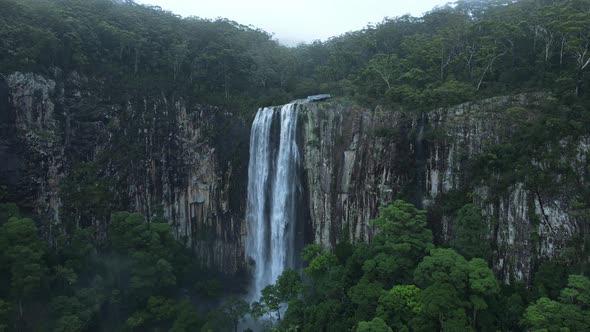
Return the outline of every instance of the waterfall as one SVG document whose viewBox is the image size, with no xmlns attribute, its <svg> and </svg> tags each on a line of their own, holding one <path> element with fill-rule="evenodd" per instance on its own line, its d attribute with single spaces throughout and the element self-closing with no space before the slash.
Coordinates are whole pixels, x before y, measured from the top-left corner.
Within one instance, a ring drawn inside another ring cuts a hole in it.
<svg viewBox="0 0 590 332">
<path fill-rule="evenodd" d="M 249 294 L 249 300 L 257 300 L 263 287 L 275 282 L 277 278 L 285 269 L 295 267 L 298 248 L 297 224 L 298 214 L 297 208 L 301 193 L 299 177 L 299 153 L 296 140 L 297 126 L 297 111 L 295 103 L 291 103 L 278 108 L 267 107 L 259 110 L 252 125 L 250 140 L 250 154 L 248 174 L 247 213 L 246 217 L 247 227 L 246 255 L 254 265 L 253 281 Z"/>
</svg>

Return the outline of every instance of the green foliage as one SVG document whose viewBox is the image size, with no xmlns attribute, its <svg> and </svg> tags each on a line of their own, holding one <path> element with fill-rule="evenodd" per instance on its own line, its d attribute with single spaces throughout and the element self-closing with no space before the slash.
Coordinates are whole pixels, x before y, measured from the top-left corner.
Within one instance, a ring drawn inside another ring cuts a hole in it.
<svg viewBox="0 0 590 332">
<path fill-rule="evenodd" d="M 545 297 L 556 300 L 559 296 L 560 292 L 566 285 L 569 272 L 567 266 L 562 263 L 555 261 L 549 261 L 542 264 L 534 276 L 533 288 L 536 298 Z"/>
<path fill-rule="evenodd" d="M 80 1 L 74 0 L 53 1 L 3 0 L 0 18 L 0 72 L 31 71 L 50 73 L 53 67 L 85 74 L 90 77 L 102 76 L 116 98 L 126 99 L 118 91 L 125 91 L 129 96 L 139 92 L 176 93 L 194 97 L 202 103 L 227 106 L 231 109 L 243 111 L 256 109 L 258 105 L 280 104 L 291 99 L 324 91 L 341 96 L 351 96 L 364 104 L 404 105 L 413 108 L 432 108 L 507 92 L 547 89 L 582 96 L 588 87 L 588 30 L 585 13 L 590 6 L 587 1 L 544 1 L 524 0 L 516 2 L 500 1 L 459 1 L 456 6 L 445 6 L 432 11 L 419 18 L 406 16 L 384 19 L 381 23 L 320 42 L 288 48 L 276 42 L 269 33 L 225 19 L 211 20 L 179 17 L 163 10 L 134 3 L 103 0 Z"/>
<path fill-rule="evenodd" d="M 14 217 L 19 217 L 19 210 L 16 204 L 12 203 L 2 203 L 4 204 L 0 204 L 0 225 L 6 222 L 10 219 Z"/>
<path fill-rule="evenodd" d="M 498 328 L 503 331 L 517 330 L 520 329 L 520 321 L 526 308 L 526 304 L 522 294 L 526 294 L 524 290 L 521 289 L 519 293 L 519 287 L 511 286 L 503 286 L 498 301 L 495 305 L 490 305 L 491 309 L 498 318 Z"/>
<path fill-rule="evenodd" d="M 381 281 L 387 286 L 391 286 L 394 282 L 401 283 L 409 281 L 415 267 L 433 246 L 431 230 L 427 228 L 426 223 L 425 211 L 418 210 L 411 204 L 399 200 L 381 209 L 379 217 L 369 223 L 376 228 L 376 233 L 372 241 L 372 257 L 363 263 L 363 270 L 369 279 Z"/>
<path fill-rule="evenodd" d="M 40 288 L 46 272 L 46 265 L 44 261 L 45 251 L 44 245 L 37 236 L 37 229 L 32 219 L 25 218 L 21 219 L 14 217 L 0 228 L 0 249 L 3 255 L 2 261 L 6 262 L 11 278 L 11 289 L 15 294 L 16 298 L 21 299 L 32 297 Z"/>
<path fill-rule="evenodd" d="M 449 249 L 436 249 L 420 263 L 415 272 L 414 279 L 420 287 L 424 290 L 423 294 L 424 300 L 427 304 L 424 308 L 425 313 L 433 317 L 441 317 L 441 323 L 443 323 L 446 317 L 454 315 L 456 310 L 463 306 L 461 299 L 465 297 L 461 292 L 467 288 L 468 278 L 468 264 L 464 257 Z"/>
<path fill-rule="evenodd" d="M 358 332 L 392 332 L 392 329 L 388 326 L 387 325 L 383 319 L 377 317 L 372 320 L 368 322 L 362 321 L 364 322 L 359 322 L 358 326 L 356 330 Z"/>
<path fill-rule="evenodd" d="M 472 204 L 467 204 L 458 210 L 453 226 L 454 237 L 451 241 L 451 246 L 466 258 L 472 258 L 477 257 L 486 259 L 490 259 L 490 253 L 491 249 L 487 237 L 489 233 L 489 228 L 483 219 L 479 208 Z"/>
<path fill-rule="evenodd" d="M 147 331 L 169 330 L 176 331 L 198 331 L 205 323 L 202 313 L 197 312 L 194 304 L 178 297 L 178 290 L 183 289 L 187 296 L 196 298 L 197 294 L 189 291 L 190 284 L 204 282 L 203 275 L 212 275 L 198 267 L 198 262 L 190 258 L 190 252 L 173 238 L 167 223 L 163 218 L 155 218 L 155 222 L 147 223 L 143 215 L 125 212 L 114 213 L 108 229 L 110 245 L 99 250 L 93 246 L 91 229 L 78 229 L 71 233 L 58 236 L 50 249 L 45 245 L 33 220 L 16 216 L 18 209 L 6 203 L 6 210 L 11 217 L 0 225 L 0 331 L 71 331 L 118 330 L 125 329 Z M 223 307 L 221 321 L 235 323 L 249 308 L 241 300 L 233 300 Z M 301 292 L 301 285 L 288 273 L 281 285 L 281 292 L 289 297 Z"/>
<path fill-rule="evenodd" d="M 329 268 L 334 266 L 338 264 L 338 259 L 336 255 L 332 253 L 327 251 L 320 245 L 312 244 L 305 247 L 302 254 L 302 259 L 309 264 L 307 266 L 304 270 L 308 275 L 313 276 L 318 274 L 325 273 Z"/>
<path fill-rule="evenodd" d="M 249 304 L 243 300 L 235 297 L 231 297 L 222 305 L 221 310 L 226 318 L 230 321 L 234 329 L 234 332 L 238 332 L 238 326 L 243 317 L 249 312 L 250 308 Z M 295 283 L 292 283 L 288 286 L 295 286 Z M 285 286 L 286 282 L 283 282 L 283 287 Z M 289 291 L 295 291 L 294 289 Z"/>
<path fill-rule="evenodd" d="M 315 331 L 322 330 L 417 331 L 445 330 L 456 331 L 487 330 L 499 325 L 500 317 L 504 313 L 495 311 L 499 305 L 497 299 L 500 289 L 498 282 L 485 260 L 477 257 L 469 261 L 452 249 L 433 248 L 431 233 L 426 224 L 424 212 L 403 201 L 398 201 L 381 209 L 380 217 L 371 222 L 376 231 L 370 243 L 346 244 L 329 250 L 317 244 L 306 246 L 301 257 L 309 264 L 304 270 L 306 283 L 296 302 L 291 302 L 285 313 L 289 323 L 277 325 L 281 330 L 296 327 L 303 331 Z M 402 260 L 389 260 L 394 255 L 407 257 Z M 256 302 L 253 306 L 256 313 L 260 304 Z M 392 278 L 392 273 L 401 276 Z M 510 292 L 507 298 L 514 294 Z"/>
<path fill-rule="evenodd" d="M 182 301 L 178 306 L 177 311 L 177 315 L 169 332 L 187 332 L 200 330 L 204 323 L 199 314 L 191 304 L 187 301 Z"/>
<path fill-rule="evenodd" d="M 72 296 L 58 296 L 52 299 L 51 305 L 52 313 L 56 319 L 56 329 L 62 331 L 82 331 L 86 330 L 90 327 L 93 320 L 99 312 L 105 296 L 101 293 L 102 289 L 96 288 L 86 288 L 78 291 Z"/>
<path fill-rule="evenodd" d="M 578 307 L 574 305 L 560 303 L 543 297 L 527 308 L 521 324 L 531 331 L 582 331 L 590 329 L 590 321 L 588 318 L 588 311 L 584 312 Z"/>
<path fill-rule="evenodd" d="M 230 106 L 235 109 L 251 108 L 258 104 L 278 104 L 282 98 L 292 98 L 287 91 L 292 87 L 297 63 L 293 53 L 273 40 L 270 34 L 226 19 L 208 20 L 192 17 L 184 19 L 156 7 L 140 5 L 130 1 L 92 0 L 88 1 L 68 0 L 61 1 L 3 0 L 0 18 L 0 73 L 17 70 L 50 73 L 52 67 L 58 67 L 66 71 L 76 71 L 90 76 L 99 75 L 103 77 L 113 93 L 121 97 L 117 90 L 124 86 L 126 93 L 145 91 L 173 93 L 181 90 L 184 95 L 198 97 L 201 103 Z"/>
<path fill-rule="evenodd" d="M 350 297 L 350 301 L 355 305 L 355 319 L 358 321 L 363 320 L 367 320 L 375 316 L 379 297 L 380 297 L 383 291 L 383 285 L 379 282 L 371 282 L 364 277 L 360 282 L 350 288 L 347 295 Z"/>
<path fill-rule="evenodd" d="M 177 310 L 175 301 L 161 296 L 151 296 L 148 300 L 147 304 L 147 308 L 152 317 L 156 321 L 166 321 L 174 318 Z"/>
<path fill-rule="evenodd" d="M 281 312 L 283 305 L 293 302 L 303 290 L 303 284 L 300 277 L 297 272 L 291 269 L 287 269 L 278 278 L 276 283 L 266 286 L 261 292 L 261 296 L 258 302 L 252 303 L 252 308 L 251 312 L 254 317 L 259 318 L 266 316 L 279 321 L 281 320 Z"/>
<path fill-rule="evenodd" d="M 377 316 L 383 319 L 388 325 L 393 327 L 397 331 L 409 331 L 410 323 L 418 316 L 422 313 L 421 289 L 413 285 L 397 285 L 387 292 L 383 292 L 378 301 Z"/>
<path fill-rule="evenodd" d="M 85 226 L 84 221 L 89 220 L 104 220 L 108 219 L 111 209 L 111 198 L 113 195 L 109 188 L 113 188 L 111 184 L 101 176 L 98 163 L 94 162 L 78 164 L 68 175 L 68 176 L 62 184 L 62 189 L 64 205 L 62 209 L 66 223 L 65 227 L 67 231 L 74 232 L 74 229 L 80 225 Z"/>
<path fill-rule="evenodd" d="M 172 237 L 167 224 L 157 223 L 146 223 L 143 214 L 131 214 L 127 212 L 114 213 L 109 229 L 113 249 L 122 254 L 128 254 L 131 260 L 131 273 L 129 283 L 131 293 L 138 299 L 145 300 L 150 291 L 165 291 L 176 285 L 176 278 L 171 262 L 179 245 Z"/>
<path fill-rule="evenodd" d="M 451 249 L 436 249 L 417 266 L 414 276 L 415 281 L 423 290 L 423 298 L 425 302 L 424 313 L 437 320 L 441 327 L 447 326 L 447 324 L 465 326 L 464 322 L 468 321 L 466 317 L 467 310 L 471 310 L 470 326 L 477 327 L 477 313 L 488 308 L 488 304 L 491 298 L 499 292 L 498 282 L 486 263 L 483 259 L 475 258 L 468 262 L 465 258 Z"/>
<path fill-rule="evenodd" d="M 0 225 L 0 300 L 0 317 L 5 318 L 0 324 L 0 328 L 8 329 L 8 325 L 3 322 L 15 321 L 15 329 L 19 327 L 25 319 L 29 318 L 32 312 L 35 301 L 44 289 L 48 271 L 46 258 L 47 250 L 45 244 L 38 236 L 38 231 L 34 221 L 28 218 L 11 217 L 8 221 Z M 11 308 L 15 308 L 11 313 Z"/>
<path fill-rule="evenodd" d="M 590 279 L 586 277 L 579 275 L 570 275 L 568 279 L 567 287 L 562 290 L 560 297 L 560 302 L 569 304 L 573 304 L 578 306 L 583 309 L 590 310 Z"/>
</svg>

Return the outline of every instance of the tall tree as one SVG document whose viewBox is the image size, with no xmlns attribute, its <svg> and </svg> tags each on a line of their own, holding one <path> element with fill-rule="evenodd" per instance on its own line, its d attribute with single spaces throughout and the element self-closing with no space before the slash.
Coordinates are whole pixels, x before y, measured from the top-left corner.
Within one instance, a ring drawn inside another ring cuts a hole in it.
<svg viewBox="0 0 590 332">
<path fill-rule="evenodd" d="M 396 283 L 409 282 L 414 269 L 425 255 L 433 248 L 432 233 L 426 224 L 425 211 L 416 209 L 413 205 L 397 199 L 392 205 L 381 208 L 379 217 L 369 223 L 375 228 L 375 234 L 372 240 L 371 247 L 372 258 L 366 260 L 363 266 L 363 270 L 369 279 L 383 282 L 387 288 Z"/>
<path fill-rule="evenodd" d="M 453 231 L 454 235 L 450 245 L 461 254 L 468 259 L 477 257 L 486 259 L 490 259 L 490 246 L 487 238 L 489 233 L 489 228 L 483 219 L 479 208 L 473 204 L 467 204 L 459 210 L 453 224 Z"/>
</svg>

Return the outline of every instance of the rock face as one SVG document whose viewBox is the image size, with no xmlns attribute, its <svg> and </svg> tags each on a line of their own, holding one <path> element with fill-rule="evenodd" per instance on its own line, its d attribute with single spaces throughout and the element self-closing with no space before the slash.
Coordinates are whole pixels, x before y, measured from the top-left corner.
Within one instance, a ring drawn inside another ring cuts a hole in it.
<svg viewBox="0 0 590 332">
<path fill-rule="evenodd" d="M 53 78 L 32 74 L 14 73 L 0 79 L 0 180 L 15 195 L 9 198 L 42 217 L 44 229 L 50 240 L 68 224 L 93 225 L 98 239 L 103 235 L 110 211 L 127 210 L 142 212 L 151 220 L 160 210 L 171 223 L 176 237 L 194 249 L 203 264 L 233 274 L 243 267 L 243 222 L 247 171 L 248 129 L 244 121 L 220 109 L 190 103 L 179 97 L 169 98 L 162 94 L 155 97 L 141 95 L 117 100 L 105 92 L 101 83 L 71 73 L 66 75 L 57 70 Z M 104 192 L 85 189 L 77 176 L 90 168 L 96 176 L 96 187 L 100 189 L 99 180 L 108 183 Z M 83 206 L 77 203 L 75 195 L 86 195 L 89 200 L 95 192 L 99 203 L 104 205 L 104 209 Z"/>
<path fill-rule="evenodd" d="M 579 222 L 571 213 L 575 189 L 562 185 L 552 188 L 529 188 L 518 179 L 500 191 L 481 181 L 475 183 L 470 164 L 478 156 L 487 152 L 492 147 L 509 141 L 519 126 L 535 117 L 534 112 L 526 111 L 539 106 L 548 96 L 541 94 L 525 94 L 509 97 L 499 97 L 419 114 L 390 111 L 378 108 L 373 111 L 331 102 L 301 105 L 301 137 L 310 217 L 312 240 L 330 246 L 342 240 L 363 241 L 370 240 L 373 231 L 367 222 L 378 214 L 378 207 L 397 198 L 403 198 L 430 211 L 430 222 L 438 242 L 446 242 L 452 235 L 452 215 L 432 212 L 454 193 L 468 193 L 471 201 L 480 206 L 490 229 L 489 237 L 494 249 L 494 268 L 508 284 L 512 280 L 528 280 L 535 266 L 541 261 L 557 255 L 573 236 L 580 235 Z M 581 184 L 589 171 L 589 136 L 576 140 L 564 140 L 560 143 L 563 149 L 558 162 L 564 173 L 573 172 Z M 549 167 L 545 161 L 528 160 L 540 168 Z"/>
<path fill-rule="evenodd" d="M 249 130 L 250 124 L 218 108 L 198 105 L 187 98 L 159 93 L 146 96 L 142 93 L 110 95 L 100 81 L 57 70 L 51 77 L 16 72 L 0 79 L 0 185 L 7 186 L 13 200 L 41 217 L 48 239 L 75 225 L 93 226 L 100 242 L 111 211 L 128 210 L 143 212 L 148 220 L 161 214 L 168 219 L 177 238 L 193 249 L 204 264 L 230 274 L 244 270 L 245 216 Z M 306 241 L 332 245 L 342 240 L 369 241 L 374 231 L 367 222 L 377 215 L 379 207 L 400 197 L 429 210 L 429 221 L 439 244 L 453 237 L 453 215 L 443 208 L 457 195 L 480 206 L 489 225 L 495 271 L 506 281 L 528 280 L 539 262 L 555 256 L 574 237 L 587 236 L 571 206 L 581 185 L 588 187 L 590 137 L 567 137 L 543 150 L 552 152 L 552 159 L 542 155 L 522 161 L 542 174 L 547 173 L 556 186 L 534 187 L 526 177 L 506 178 L 497 173 L 497 180 L 478 180 L 472 163 L 482 156 L 493 156 L 491 148 L 509 142 L 522 125 L 535 118 L 535 110 L 549 97 L 541 93 L 488 99 L 424 113 L 402 112 L 382 109 L 368 110 L 334 100 L 299 104 L 298 144 L 302 156 L 304 188 L 309 219 L 306 225 Z"/>
</svg>

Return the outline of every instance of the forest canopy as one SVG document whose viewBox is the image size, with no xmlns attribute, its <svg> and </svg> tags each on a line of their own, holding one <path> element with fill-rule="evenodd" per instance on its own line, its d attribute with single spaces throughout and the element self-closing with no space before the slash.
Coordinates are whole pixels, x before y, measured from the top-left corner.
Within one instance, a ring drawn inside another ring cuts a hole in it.
<svg viewBox="0 0 590 332">
<path fill-rule="evenodd" d="M 102 80 L 115 92 L 124 85 L 126 93 L 151 91 L 190 96 L 201 103 L 227 106 L 234 111 L 247 111 L 261 105 L 285 103 L 294 98 L 321 92 L 352 98 L 365 105 L 379 104 L 417 109 L 447 105 L 507 92 L 549 90 L 562 94 L 581 96 L 586 92 L 590 67 L 590 0 L 471 0 L 461 0 L 433 10 L 422 17 L 405 16 L 385 19 L 380 23 L 321 42 L 317 41 L 291 48 L 281 45 L 268 32 L 225 19 L 211 20 L 192 17 L 183 18 L 161 9 L 137 4 L 131 1 L 86 0 L 0 0 L 0 72 L 5 74 L 15 70 L 54 74 L 56 67 L 63 71 L 76 71 Z"/>
</svg>

